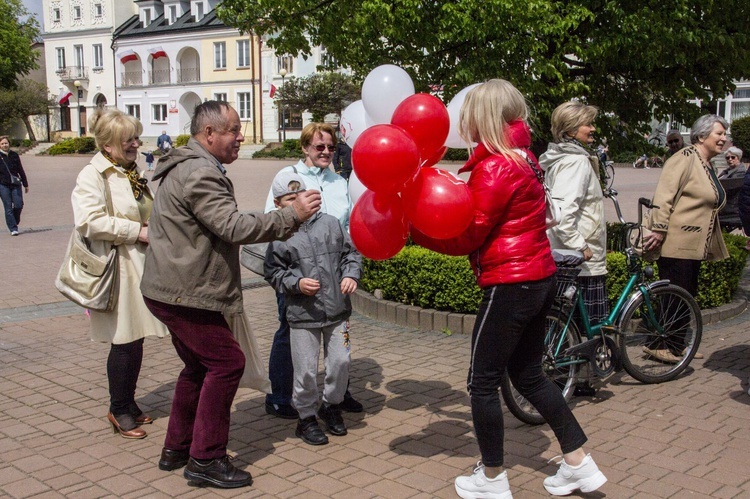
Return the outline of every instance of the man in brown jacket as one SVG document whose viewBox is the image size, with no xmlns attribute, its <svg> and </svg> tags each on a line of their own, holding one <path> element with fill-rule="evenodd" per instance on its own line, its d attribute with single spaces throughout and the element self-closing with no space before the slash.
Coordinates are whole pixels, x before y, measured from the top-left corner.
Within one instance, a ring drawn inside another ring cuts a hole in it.
<svg viewBox="0 0 750 499">
<path fill-rule="evenodd" d="M 289 238 L 302 223 L 320 209 L 320 192 L 306 190 L 291 207 L 266 214 L 239 213 L 232 186 L 223 165 L 236 161 L 243 137 L 238 113 L 224 102 L 209 101 L 197 106 L 191 125 L 191 138 L 186 146 L 174 149 L 159 160 L 153 179 L 161 179 L 149 225 L 150 244 L 147 253 L 141 290 L 148 309 L 169 328 L 174 347 L 185 365 L 176 383 L 166 438 L 159 465 L 161 470 L 174 470 L 186 465 L 183 476 L 192 482 L 224 488 L 242 487 L 253 483 L 250 474 L 233 466 L 227 455 L 231 405 L 245 367 L 245 359 L 224 317 L 225 313 L 241 312 L 243 308 L 240 278 L 239 247 L 243 244 Z"/>
</svg>

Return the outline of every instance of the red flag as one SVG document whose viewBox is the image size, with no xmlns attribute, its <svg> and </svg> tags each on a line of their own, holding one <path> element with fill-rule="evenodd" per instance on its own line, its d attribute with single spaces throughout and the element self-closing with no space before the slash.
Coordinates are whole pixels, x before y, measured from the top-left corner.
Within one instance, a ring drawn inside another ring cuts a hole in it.
<svg viewBox="0 0 750 499">
<path fill-rule="evenodd" d="M 71 96 L 72 96 L 72 92 L 68 89 L 64 87 L 60 92 L 57 100 L 60 105 L 63 105 L 67 104 Z"/>
<path fill-rule="evenodd" d="M 272 98 L 274 97 L 277 89 L 274 84 L 270 84 L 269 97 Z"/>
<path fill-rule="evenodd" d="M 161 46 L 159 46 L 149 49 L 149 53 L 150 53 L 153 59 L 157 59 L 161 57 L 167 57 L 166 53 Z"/>
<path fill-rule="evenodd" d="M 132 50 L 127 50 L 119 54 L 119 56 L 122 64 L 123 63 L 124 64 L 130 61 L 138 60 L 138 57 L 136 53 Z"/>
</svg>

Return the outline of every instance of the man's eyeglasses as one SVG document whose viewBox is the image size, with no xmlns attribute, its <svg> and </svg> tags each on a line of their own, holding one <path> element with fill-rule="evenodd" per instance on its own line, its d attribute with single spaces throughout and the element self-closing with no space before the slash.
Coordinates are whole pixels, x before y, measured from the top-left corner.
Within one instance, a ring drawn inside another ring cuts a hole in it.
<svg viewBox="0 0 750 499">
<path fill-rule="evenodd" d="M 670 140 L 667 140 L 668 144 L 676 144 L 680 143 L 680 139 L 674 139 Z"/>
<path fill-rule="evenodd" d="M 734 160 L 739 158 L 736 156 L 728 155 L 724 157 L 728 160 Z"/>
<path fill-rule="evenodd" d="M 312 147 L 319 152 L 322 152 L 327 149 L 330 153 L 335 151 L 335 146 L 331 145 L 328 145 L 320 144 L 318 145 L 313 145 Z"/>
</svg>

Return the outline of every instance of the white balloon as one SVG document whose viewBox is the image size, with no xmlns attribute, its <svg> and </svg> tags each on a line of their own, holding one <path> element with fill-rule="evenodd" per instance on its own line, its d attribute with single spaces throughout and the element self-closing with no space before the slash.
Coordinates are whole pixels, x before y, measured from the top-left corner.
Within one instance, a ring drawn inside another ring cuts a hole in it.
<svg viewBox="0 0 750 499">
<path fill-rule="evenodd" d="M 348 181 L 348 185 L 349 193 L 352 204 L 356 203 L 359 198 L 367 189 L 361 182 L 357 177 L 356 172 L 352 171 L 349 177 Z"/>
<path fill-rule="evenodd" d="M 450 148 L 466 148 L 470 145 L 460 137 L 458 128 L 459 124 L 459 116 L 461 107 L 465 100 L 466 96 L 470 90 L 481 84 L 480 82 L 466 87 L 456 94 L 447 106 L 450 122 L 450 127 L 448 135 L 444 145 Z M 472 143 L 472 146 L 477 145 Z"/>
<path fill-rule="evenodd" d="M 375 124 L 365 111 L 362 100 L 357 100 L 346 107 L 342 113 L 339 127 L 343 141 L 351 147 L 353 147 L 356 140 L 364 130 Z"/>
<path fill-rule="evenodd" d="M 408 73 L 398 66 L 388 64 L 376 67 L 367 75 L 362 88 L 362 99 L 366 113 L 374 120 L 374 124 L 389 124 L 396 107 L 405 99 L 415 93 L 414 85 Z"/>
</svg>

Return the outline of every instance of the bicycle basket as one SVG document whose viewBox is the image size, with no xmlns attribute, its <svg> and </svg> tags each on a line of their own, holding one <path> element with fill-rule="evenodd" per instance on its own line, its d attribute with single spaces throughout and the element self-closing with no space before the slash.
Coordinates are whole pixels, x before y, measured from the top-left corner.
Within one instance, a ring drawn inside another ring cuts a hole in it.
<svg viewBox="0 0 750 499">
<path fill-rule="evenodd" d="M 564 296 L 565 291 L 572 285 L 577 285 L 577 276 L 581 273 L 581 268 L 558 267 L 556 273 L 557 281 L 556 298 L 560 298 Z"/>
</svg>

